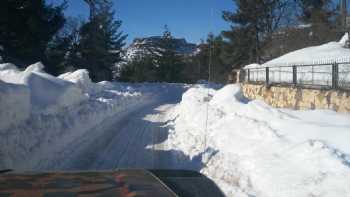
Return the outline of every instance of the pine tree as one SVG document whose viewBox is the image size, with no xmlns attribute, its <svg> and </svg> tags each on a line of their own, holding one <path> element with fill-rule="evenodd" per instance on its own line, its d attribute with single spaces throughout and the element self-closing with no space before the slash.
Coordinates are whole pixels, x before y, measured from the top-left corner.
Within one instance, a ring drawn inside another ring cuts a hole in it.
<svg viewBox="0 0 350 197">
<path fill-rule="evenodd" d="M 90 14 L 90 20 L 81 27 L 80 34 L 79 52 L 81 56 L 80 66 L 77 67 L 89 69 L 91 77 L 94 81 L 108 80 L 112 80 L 112 70 L 115 64 L 121 61 L 121 52 L 122 48 L 125 44 L 124 42 L 127 36 L 119 31 L 122 23 L 120 20 L 114 20 L 114 15 L 115 13 L 112 8 L 113 4 L 109 1 L 94 1 L 93 6 L 100 8 L 91 13 Z"/>
<path fill-rule="evenodd" d="M 190 72 L 197 72 L 197 80 L 209 80 L 209 63 L 210 65 L 210 79 L 212 82 L 223 83 L 227 82 L 227 74 L 231 68 L 230 64 L 225 63 L 223 54 L 224 46 L 224 42 L 222 36 L 215 36 L 210 32 L 206 41 L 199 45 L 199 49 L 200 47 L 199 53 L 194 56 L 193 64 L 191 67 L 194 69 Z"/>
<path fill-rule="evenodd" d="M 170 31 L 169 30 L 167 26 L 165 26 L 165 30 L 162 37 L 161 41 L 159 45 L 159 49 L 155 52 L 156 56 L 156 72 L 157 78 L 159 81 L 168 82 L 179 82 L 183 81 L 183 69 L 185 65 L 185 64 L 181 56 L 177 53 L 175 43 Z"/>
<path fill-rule="evenodd" d="M 284 0 L 233 0 L 237 7 L 236 11 L 232 12 L 226 11 L 223 13 L 223 17 L 227 22 L 231 23 L 231 31 L 226 31 L 222 35 L 230 41 L 229 46 L 233 47 L 237 45 L 244 47 L 242 48 L 235 47 L 233 52 L 235 57 L 246 58 L 245 62 L 251 62 L 255 61 L 258 63 L 262 63 L 263 59 L 262 58 L 262 50 L 266 42 L 268 42 L 274 30 L 278 28 L 281 22 L 284 14 L 283 9 L 288 2 Z"/>
<path fill-rule="evenodd" d="M 79 33 L 80 26 L 85 23 L 81 19 L 75 18 L 67 18 L 65 25 L 49 44 L 47 49 L 46 54 L 48 61 L 48 65 L 53 68 L 54 68 L 55 72 L 51 74 L 57 75 L 66 72 L 72 71 L 79 68 L 75 65 L 80 65 L 79 61 L 81 61 L 79 54 L 78 48 L 80 40 Z"/>
<path fill-rule="evenodd" d="M 336 29 L 337 27 L 337 23 L 336 19 L 340 17 L 340 13 L 337 13 L 337 8 L 335 8 L 334 3 L 330 0 L 298 0 L 299 6 L 301 10 L 301 14 L 300 19 L 302 23 L 306 24 L 311 25 L 310 31 L 309 35 L 310 35 L 307 41 L 309 45 L 316 45 L 334 40 L 338 38 L 339 36 Z"/>
<path fill-rule="evenodd" d="M 156 77 L 156 69 L 154 59 L 151 55 L 148 55 L 144 57 L 139 59 L 136 59 L 122 66 L 122 67 L 119 80 L 121 81 L 130 82 L 154 82 L 158 81 Z"/>
<path fill-rule="evenodd" d="M 331 9 L 331 4 L 332 4 L 331 0 L 298 0 L 302 12 L 301 19 L 306 23 L 312 23 L 316 16 L 317 17 L 321 17 L 320 21 L 321 20 L 323 20 L 327 21 L 329 16 L 331 16 L 333 11 Z"/>
<path fill-rule="evenodd" d="M 28 65 L 40 61 L 46 62 L 45 53 L 48 44 L 59 30 L 64 24 L 65 20 L 63 13 L 66 4 L 64 3 L 58 6 L 48 5 L 45 0 L 0 0 L 0 44 L 4 50 L 1 55 L 5 61 L 9 61 L 21 66 Z M 54 72 L 49 66 L 47 68 L 49 72 Z"/>
</svg>

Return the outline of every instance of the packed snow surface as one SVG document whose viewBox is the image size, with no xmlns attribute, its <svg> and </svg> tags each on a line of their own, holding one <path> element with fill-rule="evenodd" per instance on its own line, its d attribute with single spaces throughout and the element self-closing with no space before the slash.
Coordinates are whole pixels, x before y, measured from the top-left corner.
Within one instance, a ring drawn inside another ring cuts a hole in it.
<svg viewBox="0 0 350 197">
<path fill-rule="evenodd" d="M 237 85 L 222 86 L 213 84 L 200 84 L 194 85 L 154 83 L 133 84 L 109 82 L 92 83 L 86 70 L 79 70 L 56 77 L 44 73 L 42 63 L 37 63 L 22 71 L 11 64 L 0 64 L 0 168 L 10 168 L 18 170 L 111 170 L 118 168 L 189 169 L 200 171 L 213 179 L 228 196 L 256 196 L 260 197 L 289 196 L 350 196 L 350 114 L 343 114 L 325 110 L 299 111 L 272 108 L 262 101 L 246 99 L 241 92 L 241 88 Z"/>
</svg>

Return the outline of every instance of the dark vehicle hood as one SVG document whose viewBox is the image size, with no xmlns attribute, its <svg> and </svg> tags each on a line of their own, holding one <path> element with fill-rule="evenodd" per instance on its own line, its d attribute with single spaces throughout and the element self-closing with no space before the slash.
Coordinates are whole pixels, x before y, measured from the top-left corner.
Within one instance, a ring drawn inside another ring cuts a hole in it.
<svg viewBox="0 0 350 197">
<path fill-rule="evenodd" d="M 209 179 L 199 173 L 190 171 L 168 170 L 117 170 L 109 172 L 100 171 L 92 172 L 59 172 L 49 173 L 39 172 L 41 173 L 25 172 L 21 173 L 15 172 L 6 173 L 0 175 L 0 196 L 41 196 L 45 197 L 68 196 L 101 196 L 134 197 L 138 196 L 163 197 L 190 196 L 223 196 L 218 187 Z"/>
</svg>

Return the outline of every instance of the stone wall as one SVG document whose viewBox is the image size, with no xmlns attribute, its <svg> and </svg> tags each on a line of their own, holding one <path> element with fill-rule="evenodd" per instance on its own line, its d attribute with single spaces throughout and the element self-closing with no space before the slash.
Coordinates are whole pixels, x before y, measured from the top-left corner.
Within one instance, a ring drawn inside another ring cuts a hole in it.
<svg viewBox="0 0 350 197">
<path fill-rule="evenodd" d="M 343 91 L 327 90 L 306 89 L 289 87 L 277 86 L 267 87 L 264 85 L 251 84 L 243 83 L 242 86 L 243 93 L 247 98 L 264 100 L 264 101 L 272 106 L 276 107 L 298 109 L 329 109 L 334 110 L 340 112 L 350 112 L 350 92 Z"/>
</svg>

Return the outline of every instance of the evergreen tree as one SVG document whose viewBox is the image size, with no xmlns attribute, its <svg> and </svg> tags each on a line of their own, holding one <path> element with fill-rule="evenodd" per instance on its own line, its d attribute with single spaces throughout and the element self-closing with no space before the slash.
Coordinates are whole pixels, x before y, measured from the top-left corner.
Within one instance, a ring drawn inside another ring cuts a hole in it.
<svg viewBox="0 0 350 197">
<path fill-rule="evenodd" d="M 183 60 L 182 56 L 177 53 L 175 44 L 172 36 L 167 26 L 165 26 L 165 30 L 162 37 L 161 41 L 159 45 L 159 49 L 155 51 L 156 59 L 156 72 L 157 78 L 159 81 L 168 82 L 179 82 L 183 81 L 183 71 L 185 64 Z"/>
<path fill-rule="evenodd" d="M 263 55 L 262 50 L 271 37 L 274 30 L 278 28 L 281 23 L 284 13 L 284 9 L 288 2 L 284 0 L 233 0 L 237 7 L 236 11 L 232 12 L 226 11 L 223 13 L 223 17 L 227 22 L 231 23 L 231 31 L 224 31 L 223 36 L 230 42 L 227 46 L 231 47 L 232 59 L 245 62 L 251 62 L 255 61 L 258 63 L 262 63 L 263 59 L 262 58 Z M 237 59 L 239 58 L 245 58 L 243 59 Z"/>
<path fill-rule="evenodd" d="M 337 19 L 339 19 L 340 15 L 336 8 L 334 3 L 330 0 L 298 0 L 300 9 L 301 9 L 301 14 L 300 19 L 302 23 L 310 25 L 310 35 L 307 41 L 307 45 L 316 45 L 331 41 L 336 39 L 340 36 L 337 32 Z"/>
<path fill-rule="evenodd" d="M 189 61 L 185 69 L 185 73 L 187 77 L 187 78 L 191 79 L 191 81 L 195 82 L 199 80 L 207 80 L 209 72 L 208 71 L 209 49 L 209 45 L 203 40 L 201 40 L 201 42 L 198 47 L 199 51 L 199 52 L 189 59 Z"/>
<path fill-rule="evenodd" d="M 224 56 L 223 52 L 224 48 L 224 42 L 222 36 L 216 36 L 216 38 L 213 34 L 209 34 L 207 42 L 208 42 L 209 48 L 211 48 L 211 63 L 210 68 L 211 66 L 210 75 L 210 80 L 217 83 L 226 83 L 227 81 L 227 73 L 229 73 L 232 68 L 232 66 L 224 61 Z"/>
<path fill-rule="evenodd" d="M 197 80 L 209 80 L 209 63 L 210 65 L 210 79 L 212 82 L 223 83 L 227 82 L 227 74 L 231 68 L 230 64 L 225 63 L 223 57 L 224 53 L 224 42 L 222 36 L 214 36 L 213 34 L 209 34 L 206 42 L 201 44 L 199 48 L 200 48 L 200 52 L 195 56 L 193 61 L 192 72 L 197 72 Z"/>
<path fill-rule="evenodd" d="M 79 30 L 82 24 L 83 24 L 82 20 L 75 18 L 68 18 L 64 26 L 56 36 L 53 39 L 49 44 L 47 49 L 46 54 L 48 61 L 48 65 L 53 68 L 54 68 L 55 72 L 51 74 L 57 75 L 66 72 L 72 71 L 78 68 L 74 65 L 80 65 L 81 58 L 79 54 L 78 48 L 80 39 L 79 34 Z"/>
<path fill-rule="evenodd" d="M 122 67 L 119 80 L 129 82 L 154 82 L 158 81 L 156 77 L 156 69 L 154 59 L 151 55 L 138 59 L 136 59 L 122 66 Z"/>
<path fill-rule="evenodd" d="M 96 81 L 107 80 L 112 80 L 112 70 L 116 63 L 121 61 L 121 52 L 122 48 L 125 44 L 124 42 L 127 36 L 119 31 L 122 22 L 119 20 L 114 20 L 114 15 L 115 13 L 112 8 L 112 3 L 109 1 L 95 0 L 93 6 L 100 8 L 98 10 L 94 9 L 94 13 L 90 13 L 90 20 L 81 27 L 80 34 L 79 52 L 81 59 L 80 64 L 75 66 L 88 69 L 90 73 L 92 80 Z"/>
<path fill-rule="evenodd" d="M 298 0 L 302 12 L 301 19 L 306 23 L 312 23 L 317 17 L 321 17 L 320 20 L 325 22 L 328 21 L 329 15 L 330 17 L 333 13 L 333 11 L 331 8 L 331 4 L 332 4 L 331 0 Z"/>
<path fill-rule="evenodd" d="M 45 51 L 48 44 L 63 25 L 65 21 L 63 11 L 65 7 L 65 3 L 58 6 L 47 5 L 45 0 L 0 0 L 0 44 L 3 48 L 1 56 L 3 57 L 4 61 L 9 61 L 17 64 L 18 65 L 26 65 L 40 61 L 46 62 L 45 55 Z M 50 72 L 55 72 L 49 67 L 46 69 Z"/>
</svg>

